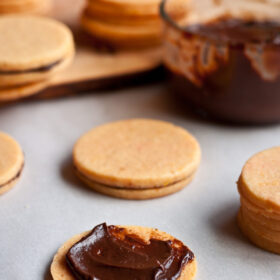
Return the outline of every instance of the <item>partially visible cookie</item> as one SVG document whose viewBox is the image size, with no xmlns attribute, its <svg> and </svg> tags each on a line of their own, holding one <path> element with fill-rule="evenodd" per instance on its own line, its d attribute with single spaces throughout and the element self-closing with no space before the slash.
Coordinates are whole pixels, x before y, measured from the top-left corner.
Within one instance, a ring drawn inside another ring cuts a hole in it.
<svg viewBox="0 0 280 280">
<path fill-rule="evenodd" d="M 38 83 L 33 83 L 25 85 L 18 86 L 12 87 L 0 88 L 0 103 L 4 103 L 6 102 L 13 101 L 28 97 L 36 94 L 48 87 L 48 82 L 36 82 Z"/>
<path fill-rule="evenodd" d="M 21 148 L 17 142 L 13 138 L 6 134 L 0 131 L 0 195 L 6 192 L 12 188 L 16 183 L 21 175 L 24 163 L 24 157 Z"/>
<path fill-rule="evenodd" d="M 43 17 L 27 15 L 5 15 L 0 17 L 0 100 L 3 99 L 11 100 L 16 98 L 14 96 L 23 97 L 36 93 L 35 88 L 41 89 L 43 84 L 46 85 L 55 74 L 65 69 L 72 61 L 74 54 L 74 46 L 73 37 L 70 29 L 63 24 L 52 19 Z"/>
<path fill-rule="evenodd" d="M 263 249 L 267 251 L 274 252 L 272 253 L 280 254 L 280 242 L 275 242 L 258 233 L 249 225 L 244 221 L 242 211 L 239 211 L 238 216 L 238 223 L 239 227 L 245 236 L 247 236 L 254 244 Z"/>
<path fill-rule="evenodd" d="M 95 227 L 92 231 L 83 233 L 75 236 L 69 240 L 60 248 L 55 256 L 51 265 L 51 273 L 54 280 L 72 280 L 76 279 L 75 275 L 84 279 L 85 275 L 91 279 L 154 279 L 155 275 L 165 277 L 156 279 L 167 279 L 188 280 L 192 280 L 196 273 L 196 259 L 193 253 L 181 241 L 177 240 L 169 234 L 150 228 L 134 226 L 107 226 L 105 223 Z M 172 262 L 166 262 L 169 257 Z"/>
<path fill-rule="evenodd" d="M 181 189 L 192 180 L 199 165 L 201 154 L 199 145 L 197 141 L 192 135 L 182 128 L 178 127 L 166 122 L 146 119 L 134 119 L 111 123 L 97 127 L 87 133 L 78 140 L 73 150 L 73 161 L 76 172 L 80 178 L 96 191 L 109 195 L 129 199 L 145 199 L 158 197 L 176 192 Z"/>
<path fill-rule="evenodd" d="M 52 0 L 1 0 L 0 3 L 0 14 L 11 14 L 18 13 L 37 14 L 43 14 L 47 13 L 50 9 L 51 8 Z"/>
<path fill-rule="evenodd" d="M 255 155 L 246 162 L 238 181 L 238 188 L 240 195 L 241 206 L 238 218 L 239 226 L 244 234 L 254 243 L 258 246 L 269 251 L 280 254 L 280 147 L 276 147 L 261 152 Z"/>
<path fill-rule="evenodd" d="M 146 23 L 135 25 L 137 24 L 123 24 L 119 25 L 113 22 L 104 22 L 90 17 L 89 14 L 84 14 L 81 19 L 81 25 L 85 30 L 96 38 L 113 46 L 121 48 L 140 48 L 148 46 L 155 46 L 160 44 L 161 40 L 160 31 L 160 22 L 154 22 L 150 25 L 144 24 Z"/>
<path fill-rule="evenodd" d="M 269 211 L 274 211 L 280 213 L 280 147 L 276 147 L 271 149 L 263 151 L 253 156 L 252 158 L 248 160 L 243 169 L 240 177 L 238 185 L 244 197 L 245 197 L 260 207 L 265 209 Z"/>
<path fill-rule="evenodd" d="M 159 9 L 160 0 L 143 1 L 113 0 L 88 0 L 81 18 L 81 24 L 84 29 L 88 33 L 98 41 L 107 45 L 121 49 L 152 47 L 160 45 L 161 41 L 161 29 Z"/>
</svg>

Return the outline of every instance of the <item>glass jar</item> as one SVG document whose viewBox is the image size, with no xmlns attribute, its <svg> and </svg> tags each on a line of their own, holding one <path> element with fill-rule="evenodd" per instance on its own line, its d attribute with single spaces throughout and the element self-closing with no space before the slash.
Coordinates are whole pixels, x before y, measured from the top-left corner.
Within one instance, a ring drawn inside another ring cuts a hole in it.
<svg viewBox="0 0 280 280">
<path fill-rule="evenodd" d="M 224 121 L 248 123 L 268 123 L 280 121 L 280 23 L 274 15 L 280 15 L 279 10 L 271 9 L 264 15 L 258 14 L 248 6 L 243 13 L 236 9 L 230 14 L 228 9 L 222 9 L 220 5 L 210 12 L 206 10 L 204 18 L 198 14 L 192 13 L 189 1 L 165 0 L 161 6 L 161 14 L 164 24 L 164 63 L 171 75 L 171 84 L 174 91 L 184 97 L 187 105 L 207 115 Z"/>
</svg>

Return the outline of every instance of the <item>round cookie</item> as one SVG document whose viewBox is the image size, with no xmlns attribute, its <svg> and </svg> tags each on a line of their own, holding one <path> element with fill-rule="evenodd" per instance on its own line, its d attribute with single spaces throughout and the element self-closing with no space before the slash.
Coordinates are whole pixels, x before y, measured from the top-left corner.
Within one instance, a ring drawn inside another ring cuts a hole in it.
<svg viewBox="0 0 280 280">
<path fill-rule="evenodd" d="M 280 216 L 280 147 L 276 147 L 268 150 L 263 151 L 257 154 L 247 161 L 242 171 L 238 184 L 239 189 L 243 196 L 253 203 L 262 208 L 266 209 L 266 211 L 278 213 Z"/>
<path fill-rule="evenodd" d="M 195 138 L 185 130 L 172 124 L 160 121 L 144 119 L 133 119 L 111 123 L 95 128 L 87 133 L 78 140 L 73 149 L 73 159 L 74 165 L 81 178 L 84 177 L 88 184 L 96 190 L 101 189 L 110 195 L 117 196 L 120 192 L 117 190 L 133 191 L 134 195 L 130 193 L 135 199 L 144 199 L 140 196 L 136 198 L 137 191 L 144 195 L 146 199 L 150 197 L 147 194 L 151 193 L 150 199 L 164 194 L 167 189 L 167 194 L 177 191 L 194 176 L 200 162 L 201 153 L 199 145 Z M 126 192 L 122 192 L 122 198 L 131 198 L 129 197 L 124 197 Z"/>
<path fill-rule="evenodd" d="M 77 235 L 73 237 L 65 243 L 62 246 L 58 251 L 54 257 L 53 261 L 51 265 L 51 274 L 54 280 L 75 280 L 72 274 L 68 268 L 66 262 L 66 255 L 69 249 L 76 243 L 84 237 L 88 235 L 89 232 L 84 232 L 84 233 Z M 174 240 L 174 237 L 166 233 L 150 228 L 134 226 L 122 226 L 128 234 L 135 235 L 144 241 L 148 242 L 151 238 L 164 241 L 170 240 Z M 179 276 L 178 280 L 192 280 L 195 276 L 197 268 L 197 263 L 195 258 L 192 262 L 187 264 L 182 271 L 181 275 Z"/>
<path fill-rule="evenodd" d="M 23 13 L 34 14 L 43 14 L 50 10 L 52 2 L 52 0 L 13 0 L 5 1 L 1 0 L 0 3 L 0 14 L 4 13 L 5 14 Z"/>
<path fill-rule="evenodd" d="M 0 88 L 0 103 L 4 103 L 6 102 L 13 101 L 31 96 L 36 94 L 48 87 L 48 81 L 44 82 L 42 82 L 20 86 L 13 87 L 9 88 Z"/>
<path fill-rule="evenodd" d="M 8 191 L 15 185 L 19 178 L 21 174 L 23 168 L 24 162 L 24 158 L 23 153 L 19 145 L 13 138 L 6 134 L 0 131 L 0 195 Z"/>
<path fill-rule="evenodd" d="M 273 242 L 280 243 L 280 232 L 279 230 L 275 230 L 269 229 L 264 226 L 263 225 L 256 222 L 246 215 L 246 212 L 243 211 L 243 209 L 241 209 L 243 221 L 244 221 L 244 224 L 253 230 L 256 234 L 265 238 Z"/>
<path fill-rule="evenodd" d="M 244 208 L 245 208 L 252 213 L 254 213 L 254 215 L 260 215 L 266 217 L 264 218 L 279 220 L 280 222 L 280 217 L 278 213 L 271 211 L 267 211 L 267 210 L 256 205 L 249 201 L 248 199 L 241 195 L 240 198 L 241 204 L 243 209 Z"/>
<path fill-rule="evenodd" d="M 137 189 L 133 188 L 129 189 L 113 187 L 92 181 L 88 179 L 80 173 L 76 172 L 77 176 L 86 184 L 90 187 L 97 192 L 107 195 L 119 198 L 135 200 L 140 200 L 151 199 L 166 196 L 173 193 L 181 190 L 187 185 L 191 182 L 194 176 L 188 178 L 177 183 L 173 184 L 169 186 L 163 187 L 143 189 Z"/>
<path fill-rule="evenodd" d="M 140 1 L 134 0 L 89 0 L 88 2 L 88 6 L 91 11 L 97 14 L 98 13 L 106 17 L 133 17 L 131 18 L 143 17 L 147 18 L 152 17 L 159 17 L 159 10 L 160 0 L 144 0 Z"/>
<path fill-rule="evenodd" d="M 248 219 L 251 220 L 252 223 L 262 227 L 262 228 L 273 231 L 279 231 L 280 233 L 280 220 L 279 220 L 268 218 L 260 214 L 258 215 L 254 213 L 249 211 L 247 208 L 242 206 L 242 211 L 245 216 L 247 216 Z"/>
<path fill-rule="evenodd" d="M 148 25 L 133 25 L 129 24 L 125 25 L 118 25 L 114 23 L 100 21 L 90 17 L 86 14 L 85 12 L 81 18 L 81 24 L 84 29 L 89 33 L 96 38 L 114 46 L 124 48 L 137 47 L 142 48 L 142 47 L 159 45 L 161 41 L 161 31 L 159 22 L 154 25 L 146 26 Z"/>
<path fill-rule="evenodd" d="M 280 254 L 280 242 L 275 242 L 268 239 L 263 236 L 259 235 L 252 227 L 245 222 L 243 216 L 242 211 L 239 211 L 238 216 L 238 223 L 239 227 L 245 236 L 247 236 L 254 244 L 263 249 L 277 254 Z"/>
<path fill-rule="evenodd" d="M 92 19 L 106 23 L 111 24 L 127 26 L 135 26 L 137 29 L 137 26 L 145 26 L 149 28 L 153 26 L 157 26 L 160 28 L 161 21 L 159 16 L 160 15 L 151 17 L 143 16 L 136 17 L 132 15 L 127 15 L 121 16 L 115 9 L 114 11 L 115 15 L 111 15 L 111 13 L 108 13 L 100 11 L 98 7 L 95 7 L 96 3 L 98 6 L 98 2 L 93 2 L 95 3 L 93 6 L 89 5 L 85 8 L 84 13 L 88 18 Z"/>
<path fill-rule="evenodd" d="M 14 86 L 37 82 L 48 79 L 55 73 L 65 68 L 73 58 L 74 52 L 74 46 L 72 33 L 65 25 L 52 19 L 37 16 L 25 15 L 5 15 L 0 17 L 0 83 L 1 87 Z"/>
</svg>

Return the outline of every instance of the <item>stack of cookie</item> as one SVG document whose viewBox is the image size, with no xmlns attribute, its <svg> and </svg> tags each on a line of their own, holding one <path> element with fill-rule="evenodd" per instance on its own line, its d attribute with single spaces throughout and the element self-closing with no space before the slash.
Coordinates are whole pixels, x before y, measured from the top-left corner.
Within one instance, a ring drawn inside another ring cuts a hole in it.
<svg viewBox="0 0 280 280">
<path fill-rule="evenodd" d="M 0 14 L 2 13 L 6 14 L 7 13 L 24 13 L 41 14 L 45 13 L 49 10 L 50 10 L 52 0 L 1 0 L 0 3 Z"/>
<path fill-rule="evenodd" d="M 280 147 L 276 147 L 259 153 L 251 158 L 244 167 L 238 182 L 238 187 L 241 198 L 241 208 L 238 215 L 238 222 L 240 227 L 243 232 L 253 243 L 262 248 L 269 251 L 280 254 Z"/>
<path fill-rule="evenodd" d="M 43 89 L 48 85 L 51 78 L 57 73 L 64 69 L 72 60 L 74 53 L 74 46 L 72 33 L 65 25 L 52 19 L 42 17 L 27 15 L 6 15 L 0 17 L 0 102 L 5 102 L 29 96 L 34 94 Z"/>
<path fill-rule="evenodd" d="M 84 29 L 96 39 L 99 41 L 106 43 L 110 46 L 122 48 L 137 48 L 153 46 L 160 44 L 161 31 L 160 24 L 159 8 L 160 0 L 143 0 L 139 1 L 135 0 L 88 0 L 88 2 L 81 19 L 81 23 Z"/>
</svg>

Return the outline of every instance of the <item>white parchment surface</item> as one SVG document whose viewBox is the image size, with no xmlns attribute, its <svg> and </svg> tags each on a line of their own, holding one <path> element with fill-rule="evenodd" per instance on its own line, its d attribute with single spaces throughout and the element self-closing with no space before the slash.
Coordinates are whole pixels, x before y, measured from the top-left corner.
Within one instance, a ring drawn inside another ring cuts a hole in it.
<svg viewBox="0 0 280 280">
<path fill-rule="evenodd" d="M 0 280 L 50 280 L 49 267 L 52 258 L 58 248 L 68 239 L 76 234 L 90 229 L 99 223 L 137 225 L 156 227 L 171 234 L 185 242 L 194 252 L 198 260 L 198 280 L 280 280 L 280 256 L 265 252 L 251 245 L 240 233 L 236 225 L 235 217 L 239 206 L 239 198 L 235 184 L 243 165 L 250 156 L 259 151 L 280 144 L 280 125 L 261 127 L 247 127 L 229 126 L 206 122 L 192 116 L 176 106 L 167 94 L 164 85 L 150 85 L 138 88 L 122 90 L 112 92 L 87 94 L 58 100 L 30 101 L 6 107 L 0 108 L 0 130 L 9 133 L 19 141 L 25 153 L 26 163 L 23 175 L 18 185 L 10 192 L 0 197 Z M 196 136 L 201 145 L 203 154 L 201 167 L 193 183 L 181 192 L 164 198 L 146 201 L 127 201 L 108 197 L 98 194 L 83 186 L 73 174 L 71 166 L 71 152 L 73 145 L 79 136 L 95 126 L 106 122 L 135 117 L 155 118 L 170 121 L 187 129 Z"/>
</svg>

